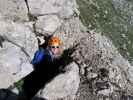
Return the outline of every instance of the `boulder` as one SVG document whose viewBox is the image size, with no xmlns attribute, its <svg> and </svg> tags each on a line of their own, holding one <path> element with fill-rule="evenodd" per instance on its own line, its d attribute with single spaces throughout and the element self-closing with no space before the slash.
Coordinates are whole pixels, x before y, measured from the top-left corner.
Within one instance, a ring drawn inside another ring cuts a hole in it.
<svg viewBox="0 0 133 100">
<path fill-rule="evenodd" d="M 13 22 L 20 21 L 27 21 L 28 19 L 27 14 L 28 12 L 25 1 L 23 0 L 0 0 L 0 17 L 5 18 L 3 19 L 10 20 L 8 19 L 15 21 Z"/>
<path fill-rule="evenodd" d="M 0 36 L 5 40 L 1 42 L 2 46 L 0 48 L 0 80 L 3 80 L 1 81 L 0 82 L 0 88 L 7 88 L 15 82 L 16 82 L 27 75 L 32 71 L 33 71 L 32 65 L 30 64 L 31 58 L 33 58 L 34 53 L 37 48 L 37 41 L 34 34 L 29 28 L 30 27 L 27 27 L 29 23 L 25 24 L 17 23 L 15 23 L 11 21 L 6 22 L 8 21 L 2 20 L 4 21 L 0 21 L 0 25 L 1 29 L 0 32 Z"/>
<path fill-rule="evenodd" d="M 57 14 L 63 17 L 63 16 L 66 17 L 67 17 L 73 14 L 74 9 L 75 11 L 75 7 L 76 3 L 75 0 L 47 0 L 49 1 L 43 0 L 39 0 L 39 3 L 38 0 L 28 0 L 28 2 L 31 14 L 38 16 L 41 15 L 41 16 L 47 14 L 45 15 L 50 14 Z"/>
<path fill-rule="evenodd" d="M 52 32 L 55 32 L 58 27 L 60 27 L 62 21 L 56 16 L 54 15 L 50 15 L 52 16 L 42 16 L 38 17 L 38 20 L 36 22 L 36 30 L 37 32 L 45 34 L 46 33 L 52 34 Z"/>
<path fill-rule="evenodd" d="M 67 97 L 72 98 L 69 100 L 74 100 L 74 97 L 78 89 L 80 81 L 79 74 L 79 69 L 76 63 L 72 62 L 74 63 L 69 64 L 71 65 L 65 66 L 67 67 L 67 71 L 63 74 L 61 74 L 56 77 L 49 83 L 43 88 L 45 89 L 40 90 L 37 94 L 36 96 L 40 98 L 45 98 L 49 100 L 56 100 L 60 99 L 69 98 Z"/>
</svg>

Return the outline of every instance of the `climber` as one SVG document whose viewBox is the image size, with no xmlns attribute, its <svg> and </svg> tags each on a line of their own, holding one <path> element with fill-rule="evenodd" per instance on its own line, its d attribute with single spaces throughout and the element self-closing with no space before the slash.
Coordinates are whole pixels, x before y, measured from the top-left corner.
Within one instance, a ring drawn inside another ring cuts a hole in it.
<svg viewBox="0 0 133 100">
<path fill-rule="evenodd" d="M 43 57 L 47 55 L 48 59 L 46 60 L 53 61 L 55 57 L 56 58 L 60 53 L 60 46 L 61 42 L 59 38 L 57 37 L 52 37 L 48 40 L 48 44 L 47 48 L 40 47 L 36 52 L 33 59 L 31 63 L 34 65 L 35 65 L 42 61 Z"/>
<path fill-rule="evenodd" d="M 58 67 L 61 63 L 58 61 L 55 60 L 57 59 L 60 54 L 60 48 L 61 42 L 59 38 L 57 37 L 50 37 L 47 42 L 47 46 L 45 47 L 44 45 L 37 50 L 32 61 L 31 62 L 32 65 L 33 63 L 34 69 L 35 70 L 23 79 L 24 81 L 24 83 L 22 87 L 22 93 L 20 93 L 20 95 L 18 99 L 19 100 L 31 100 L 39 90 L 45 86 L 45 84 L 58 74 L 60 72 Z"/>
</svg>

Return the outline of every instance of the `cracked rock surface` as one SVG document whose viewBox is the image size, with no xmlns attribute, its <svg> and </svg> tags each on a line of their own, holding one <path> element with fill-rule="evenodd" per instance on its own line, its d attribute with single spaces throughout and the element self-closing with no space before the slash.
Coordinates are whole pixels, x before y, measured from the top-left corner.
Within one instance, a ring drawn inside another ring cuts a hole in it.
<svg viewBox="0 0 133 100">
<path fill-rule="evenodd" d="M 79 70 L 78 65 L 75 64 L 77 63 L 72 62 L 74 63 L 72 63 L 66 67 L 68 68 L 66 69 L 70 69 L 68 70 L 67 71 L 67 72 L 63 74 L 61 74 L 56 77 L 48 84 L 46 86 L 44 89 L 40 90 L 36 96 L 42 98 L 44 98 L 50 100 L 66 99 L 70 98 L 70 100 L 74 100 L 75 96 L 76 93 L 79 86 L 80 81 L 79 74 Z"/>
<path fill-rule="evenodd" d="M 103 23 L 111 20 L 106 20 L 108 14 L 108 10 L 114 14 L 118 15 L 109 8 L 112 7 L 109 3 L 92 0 L 79 0 L 77 5 L 76 0 L 0 0 L 0 100 L 11 100 L 16 100 L 18 92 L 15 88 L 11 88 L 12 85 L 33 71 L 33 67 L 30 63 L 39 44 L 38 40 L 40 38 L 41 44 L 45 41 L 42 40 L 43 36 L 48 35 L 52 35 L 57 36 L 61 39 L 62 43 L 62 50 L 68 49 L 78 43 L 78 45 L 75 52 L 71 55 L 75 61 L 66 66 L 66 72 L 57 76 L 43 87 L 36 95 L 33 99 L 40 98 L 50 100 L 133 100 L 133 67 L 125 57 L 124 59 L 120 50 L 113 44 L 115 39 L 107 38 L 102 32 L 112 33 L 119 32 L 113 26 L 121 27 L 122 24 L 111 24 L 114 30 L 109 30 L 108 31 L 109 27 L 103 27 L 108 23 Z M 115 7 L 115 9 L 124 10 L 122 9 L 126 7 L 124 11 L 128 15 L 132 14 L 130 6 L 128 11 L 129 3 L 124 7 L 124 3 L 129 1 L 123 0 L 111 0 Z M 111 16 L 108 18 L 113 18 L 113 21 L 117 20 L 121 23 L 121 19 L 120 19 L 115 16 Z M 95 8 L 99 9 L 96 16 L 89 17 L 95 13 Z M 129 27 L 129 31 L 132 26 L 129 26 L 122 21 L 126 27 Z M 107 5 L 109 9 L 103 10 L 105 9 L 99 7 L 106 7 Z M 92 11 L 86 16 L 86 11 Z M 112 37 L 119 37 L 115 35 L 117 34 L 112 34 Z M 127 35 L 121 35 L 124 37 L 131 37 Z M 86 4 L 91 5 L 86 9 Z M 121 41 L 121 38 L 118 38 L 117 42 Z M 102 13 L 106 14 L 104 17 Z M 102 30 L 103 28 L 108 30 Z M 121 28 L 124 29 L 128 29 L 128 28 Z M 84 4 L 83 6 L 79 4 Z M 100 17 L 100 21 L 98 20 Z"/>
<path fill-rule="evenodd" d="M 5 18 L 3 19 L 9 20 L 9 19 L 15 22 L 20 21 L 27 21 L 28 20 L 27 13 L 27 11 L 28 13 L 27 8 L 25 4 L 25 1 L 23 0 L 0 0 L 0 17 Z"/>
<path fill-rule="evenodd" d="M 13 84 L 15 82 L 19 80 L 23 77 L 30 73 L 33 69 L 31 64 L 30 63 L 30 59 L 32 58 L 36 48 L 37 48 L 37 39 L 36 41 L 35 36 L 29 28 L 27 27 L 28 25 L 20 23 L 15 23 L 11 21 L 6 21 L 2 20 L 0 21 L 0 25 L 1 29 L 0 32 L 1 38 L 2 36 L 4 40 L 1 44 L 3 45 L 0 48 L 0 66 L 1 70 L 0 77 L 1 80 L 4 79 L 3 82 L 0 82 L 0 88 L 6 88 Z M 4 82 L 4 84 L 2 83 Z"/>
<path fill-rule="evenodd" d="M 33 58 L 34 54 L 37 49 L 38 45 L 38 40 L 37 42 L 38 36 L 40 39 L 42 35 L 49 34 L 53 34 L 60 37 L 62 41 L 64 43 L 63 47 L 64 49 L 69 47 L 72 46 L 76 39 L 81 39 L 75 34 L 71 34 L 73 33 L 71 32 L 80 34 L 79 24 L 75 23 L 76 21 L 80 22 L 78 19 L 73 17 L 75 7 L 76 5 L 74 0 L 73 1 L 69 0 L 55 1 L 45 1 L 27 0 L 19 1 L 15 0 L 11 1 L 3 1 L 1 0 L 0 3 L 6 6 L 1 6 L 0 19 L 0 28 L 1 26 L 0 33 L 0 59 L 1 57 L 0 64 L 0 80 L 4 80 L 0 82 L 1 93 L 1 99 L 7 100 L 10 96 L 10 94 L 7 98 L 7 95 L 2 95 L 3 94 L 8 94 L 8 91 L 4 90 L 3 92 L 3 88 L 5 89 L 10 88 L 13 84 L 21 79 L 33 71 L 32 65 L 30 63 L 31 59 Z M 70 72 L 68 72 L 62 75 L 58 76 L 49 84 L 52 85 L 56 83 L 54 82 L 59 82 L 63 80 L 64 80 L 62 84 L 60 86 L 56 86 L 59 88 L 59 92 L 59 93 L 55 94 L 54 91 L 54 88 L 50 88 L 51 86 L 46 87 L 48 99 L 50 94 L 47 90 L 52 91 L 53 91 L 52 95 L 56 98 L 60 97 L 61 93 L 61 98 L 68 97 L 72 98 L 75 94 L 78 88 L 78 87 L 80 80 L 79 81 L 78 67 L 76 64 L 72 64 L 70 70 Z M 17 94 L 16 94 L 12 91 L 12 95 L 17 96 Z M 42 98 L 46 93 L 42 94 Z M 7 9 L 10 4 L 10 9 Z M 77 38 L 73 39 L 76 35 Z M 71 41 L 68 44 L 67 41 Z M 9 14 L 8 15 L 9 12 L 13 12 Z M 69 79 L 70 76 L 74 76 L 70 78 Z M 39 5 L 43 5 L 43 7 L 41 6 Z M 78 26 L 78 30 L 76 29 Z M 63 91 L 63 93 L 60 92 L 61 91 Z M 66 78 L 66 80 L 63 79 Z"/>
</svg>

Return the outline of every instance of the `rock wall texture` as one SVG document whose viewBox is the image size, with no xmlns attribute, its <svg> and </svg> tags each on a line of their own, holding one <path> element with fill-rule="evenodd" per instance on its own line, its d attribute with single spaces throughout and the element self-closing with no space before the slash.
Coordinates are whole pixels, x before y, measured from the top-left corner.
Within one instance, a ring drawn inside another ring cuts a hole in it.
<svg viewBox="0 0 133 100">
<path fill-rule="evenodd" d="M 38 40 L 40 40 L 41 45 L 44 41 L 45 42 L 42 38 L 47 35 L 53 35 L 57 36 L 61 39 L 62 43 L 62 50 L 64 50 L 74 46 L 74 45 L 79 44 L 76 48 L 75 52 L 71 56 L 73 57 L 74 61 L 65 67 L 66 72 L 57 76 L 52 80 L 43 88 L 39 91 L 33 99 L 34 100 L 41 98 L 49 100 L 132 100 L 133 88 L 133 81 L 132 50 L 132 1 L 122 0 L 109 0 L 105 1 L 101 0 L 46 0 L 0 0 L 0 99 L 5 100 L 10 100 L 13 98 L 12 100 L 16 100 L 17 94 L 16 88 L 11 89 L 11 86 L 16 82 L 20 80 L 31 72 L 33 71 L 32 65 L 30 63 L 39 44 Z"/>
<path fill-rule="evenodd" d="M 108 0 L 104 1 L 100 0 L 77 0 L 78 6 L 79 4 L 80 14 L 81 12 L 80 17 L 81 18 L 83 23 L 85 24 L 87 28 L 91 29 L 95 29 L 111 39 L 113 43 L 117 48 L 118 50 L 121 54 L 123 56 L 127 59 L 132 63 L 133 52 L 132 51 L 133 47 L 132 49 L 133 40 L 131 37 L 133 36 L 132 31 L 133 24 L 132 22 L 133 10 L 132 12 L 133 2 L 130 0 Z"/>
<path fill-rule="evenodd" d="M 74 63 L 71 63 L 71 64 L 67 66 L 67 70 L 68 68 L 67 72 L 58 76 L 54 79 L 47 85 L 46 86 L 44 89 L 40 90 L 38 94 L 37 93 L 37 97 L 44 98 L 50 100 L 66 99 L 66 100 L 71 99 L 69 100 L 74 100 L 76 92 L 77 92 L 79 85 L 80 80 L 79 75 L 79 70 L 78 66 Z"/>
</svg>

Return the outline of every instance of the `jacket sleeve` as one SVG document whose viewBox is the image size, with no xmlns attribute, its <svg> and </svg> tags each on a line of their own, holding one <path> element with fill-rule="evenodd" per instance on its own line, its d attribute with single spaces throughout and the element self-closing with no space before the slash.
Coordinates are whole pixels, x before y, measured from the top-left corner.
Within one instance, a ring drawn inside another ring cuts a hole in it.
<svg viewBox="0 0 133 100">
<path fill-rule="evenodd" d="M 43 58 L 45 52 L 43 48 L 40 48 L 35 52 L 34 57 L 31 62 L 31 64 L 35 65 L 36 64 L 40 62 Z"/>
</svg>

